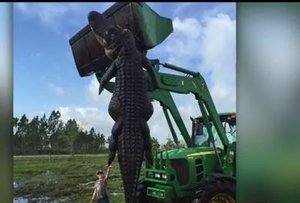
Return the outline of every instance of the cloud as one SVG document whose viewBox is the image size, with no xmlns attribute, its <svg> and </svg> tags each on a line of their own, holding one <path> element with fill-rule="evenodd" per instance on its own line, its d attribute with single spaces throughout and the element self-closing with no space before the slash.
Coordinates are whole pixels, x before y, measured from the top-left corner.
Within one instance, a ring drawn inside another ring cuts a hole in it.
<svg viewBox="0 0 300 203">
<path fill-rule="evenodd" d="M 236 95 L 236 28 L 236 21 L 231 19 L 229 15 L 221 13 L 203 19 L 191 18 L 183 18 L 175 17 L 173 20 L 174 31 L 171 35 L 162 45 L 158 46 L 156 52 L 152 52 L 151 54 L 160 58 L 165 58 L 170 63 L 196 71 L 200 72 L 203 76 L 208 84 L 212 96 L 218 110 L 221 111 L 235 111 Z"/>
<path fill-rule="evenodd" d="M 165 42 L 151 51 L 151 55 L 161 59 L 165 59 L 169 63 L 200 72 L 208 84 L 213 100 L 218 112 L 236 111 L 236 21 L 226 14 L 222 13 L 217 13 L 218 8 L 206 12 L 205 17 L 200 19 L 191 17 L 184 18 L 180 17 L 174 17 L 173 22 L 174 32 L 167 38 Z M 199 107 L 193 95 L 181 95 L 173 93 L 172 95 L 183 120 L 189 133 L 191 132 L 191 125 L 190 116 L 197 117 L 201 115 Z M 155 105 L 155 112 L 149 123 L 150 128 L 154 136 L 164 137 L 160 139 L 163 143 L 170 132 L 163 114 L 158 108 L 162 108 L 158 105 Z M 183 139 L 177 129 L 174 124 L 179 139 Z"/>
<path fill-rule="evenodd" d="M 184 17 L 194 17 L 202 20 L 206 20 L 206 18 L 213 17 L 221 13 L 228 15 L 233 18 L 235 19 L 236 17 L 236 3 L 210 3 L 212 2 L 207 3 L 201 2 L 202 3 L 190 2 L 188 3 L 182 3 L 176 4 L 176 8 L 172 9 L 172 14 L 173 16 Z"/>
<path fill-rule="evenodd" d="M 151 136 L 157 138 L 160 143 L 164 143 L 165 142 L 167 137 L 170 135 L 170 131 L 165 117 L 161 106 L 160 106 L 159 102 L 152 102 L 152 104 L 154 108 L 154 112 L 151 118 L 149 119 L 148 124 L 148 125 L 150 129 L 150 134 Z"/>
<path fill-rule="evenodd" d="M 178 15 L 179 14 L 185 11 L 186 11 L 186 9 L 192 6 L 193 6 L 194 3 L 190 2 L 186 2 L 182 3 L 182 1 L 179 5 L 178 3 L 178 6 L 172 11 L 173 13 Z"/>
<path fill-rule="evenodd" d="M 58 86 L 54 84 L 50 83 L 48 86 L 52 93 L 56 96 L 64 96 L 66 93 L 63 87 Z"/>
<path fill-rule="evenodd" d="M 108 107 L 110 100 L 112 96 L 112 93 L 108 92 L 105 88 L 100 95 L 98 94 L 99 90 L 99 83 L 96 77 L 94 76 L 93 76 L 87 88 L 86 95 L 87 99 L 90 103 L 91 105 L 96 106 Z M 113 81 L 112 79 L 111 81 Z"/>
<path fill-rule="evenodd" d="M 203 12 L 203 16 L 204 20 L 207 20 L 207 18 L 214 17 L 220 14 L 224 14 L 229 16 L 234 19 L 236 18 L 236 3 L 232 3 L 226 2 L 228 3 L 214 3 L 214 7 L 213 5 L 211 9 L 208 9 Z"/>
<path fill-rule="evenodd" d="M 198 43 L 202 33 L 202 26 L 197 19 L 193 18 L 186 18 L 181 20 L 180 18 L 176 17 L 173 22 L 174 31 L 168 40 L 161 48 L 160 52 L 164 52 L 167 54 L 169 63 L 176 64 L 183 67 L 187 67 L 190 65 L 190 61 L 194 59 L 200 59 L 200 54 L 199 50 L 200 44 Z"/>
<path fill-rule="evenodd" d="M 202 63 L 200 69 L 209 76 L 211 92 L 212 96 L 216 103 L 218 108 L 223 111 L 235 111 L 236 91 L 236 24 L 235 20 L 231 20 L 229 16 L 224 14 L 219 14 L 215 17 L 207 19 L 207 24 L 203 32 Z"/>
<path fill-rule="evenodd" d="M 79 8 L 74 4 L 70 4 L 46 3 L 15 3 L 15 8 L 18 10 L 28 18 L 34 18 L 41 22 L 45 25 L 49 26 L 49 25 L 53 27 L 58 24 L 58 22 L 62 20 L 63 16 L 68 12 L 76 12 Z"/>
<path fill-rule="evenodd" d="M 64 106 L 66 107 L 59 107 L 58 110 L 60 111 L 62 120 L 66 122 L 70 119 L 75 119 L 79 125 L 83 130 L 89 130 L 93 127 L 97 132 L 104 133 L 106 137 L 107 136 L 110 136 L 111 129 L 114 123 L 114 122 L 110 117 L 107 111 L 102 111 L 98 108 L 92 107 L 68 107 Z"/>
<path fill-rule="evenodd" d="M 88 4 L 83 5 L 82 3 L 14 3 L 14 8 L 15 6 L 17 13 L 18 11 L 27 19 L 33 19 L 54 30 L 58 31 L 66 25 L 70 25 L 80 29 L 87 24 L 87 18 L 88 12 L 96 8 L 100 8 L 101 11 L 106 9 L 113 4 L 112 3 Z"/>
</svg>

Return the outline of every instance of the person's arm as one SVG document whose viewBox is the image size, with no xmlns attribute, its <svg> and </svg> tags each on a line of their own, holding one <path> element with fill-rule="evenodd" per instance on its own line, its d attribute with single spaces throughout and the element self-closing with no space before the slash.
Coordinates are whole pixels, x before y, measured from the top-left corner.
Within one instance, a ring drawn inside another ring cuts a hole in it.
<svg viewBox="0 0 300 203">
<path fill-rule="evenodd" d="M 95 187 L 92 197 L 92 198 L 90 202 L 91 203 L 95 202 L 96 198 L 96 192 L 97 192 Z"/>
<path fill-rule="evenodd" d="M 105 177 L 106 181 L 108 179 L 110 174 L 110 170 L 112 166 L 110 164 L 107 169 L 107 171 Z"/>
</svg>

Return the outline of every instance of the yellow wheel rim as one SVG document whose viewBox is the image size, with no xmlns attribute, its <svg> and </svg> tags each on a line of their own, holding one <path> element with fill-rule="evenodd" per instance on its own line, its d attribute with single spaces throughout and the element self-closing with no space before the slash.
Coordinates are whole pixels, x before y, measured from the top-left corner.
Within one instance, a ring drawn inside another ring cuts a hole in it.
<svg viewBox="0 0 300 203">
<path fill-rule="evenodd" d="M 224 193 L 221 193 L 217 194 L 211 198 L 212 199 L 208 202 L 211 203 L 236 203 L 236 201 L 229 195 Z"/>
</svg>

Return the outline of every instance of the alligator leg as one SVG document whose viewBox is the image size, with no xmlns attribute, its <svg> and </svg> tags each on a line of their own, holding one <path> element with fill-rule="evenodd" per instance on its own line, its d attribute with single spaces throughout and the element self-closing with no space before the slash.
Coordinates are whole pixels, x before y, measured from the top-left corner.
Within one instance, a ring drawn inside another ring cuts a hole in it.
<svg viewBox="0 0 300 203">
<path fill-rule="evenodd" d="M 145 155 L 147 162 L 151 165 L 153 165 L 152 145 L 151 139 L 149 125 L 148 127 L 147 121 L 149 120 L 153 113 L 153 107 L 151 102 L 149 101 L 145 103 L 143 114 L 143 118 L 141 121 L 141 127 L 144 140 L 144 149 Z"/>
<path fill-rule="evenodd" d="M 151 165 L 153 165 L 152 147 L 150 132 L 150 131 L 149 127 L 145 121 L 142 121 L 141 123 L 142 131 L 143 129 L 144 141 L 145 155 L 147 162 Z"/>
<path fill-rule="evenodd" d="M 115 157 L 116 152 L 118 148 L 118 138 L 121 133 L 122 129 L 123 118 L 121 115 L 121 108 L 117 93 L 116 95 L 114 93 L 109 104 L 109 113 L 115 122 L 115 123 L 111 131 L 111 135 L 109 143 L 109 150 L 108 165 L 110 165 L 113 161 Z"/>
<path fill-rule="evenodd" d="M 148 72 L 152 82 L 152 86 L 155 88 L 159 87 L 158 86 L 158 83 L 156 78 L 154 70 L 150 62 L 149 63 L 149 58 L 148 60 L 145 56 L 143 57 L 142 58 L 142 65 L 147 71 Z"/>
<path fill-rule="evenodd" d="M 115 61 L 113 61 L 107 70 L 102 77 L 100 81 L 99 94 L 100 95 L 104 88 L 105 84 L 107 84 L 111 78 L 112 79 L 114 77 L 115 77 L 117 69 L 116 70 L 116 66 Z"/>
<path fill-rule="evenodd" d="M 108 165 L 111 165 L 114 160 L 118 146 L 118 136 L 120 135 L 122 127 L 122 123 L 121 119 L 118 119 L 115 123 L 112 129 L 111 135 L 109 143 L 109 152 L 108 161 Z"/>
</svg>

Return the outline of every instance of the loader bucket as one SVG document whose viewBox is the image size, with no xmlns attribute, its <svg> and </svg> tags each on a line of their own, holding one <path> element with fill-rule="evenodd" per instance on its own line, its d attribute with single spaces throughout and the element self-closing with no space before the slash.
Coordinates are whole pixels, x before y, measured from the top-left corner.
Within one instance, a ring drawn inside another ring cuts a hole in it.
<svg viewBox="0 0 300 203">
<path fill-rule="evenodd" d="M 152 48 L 156 46 L 166 39 L 173 31 L 173 27 L 171 19 L 160 16 L 145 3 L 129 3 L 119 2 L 114 4 L 104 12 L 102 14 L 111 24 L 120 26 L 131 30 L 135 38 L 137 48 L 142 52 Z M 94 73 L 104 71 L 111 62 L 111 60 L 106 57 L 103 47 L 98 43 L 88 24 L 86 26 L 73 36 L 69 41 L 77 69 L 81 77 L 88 76 Z"/>
</svg>

